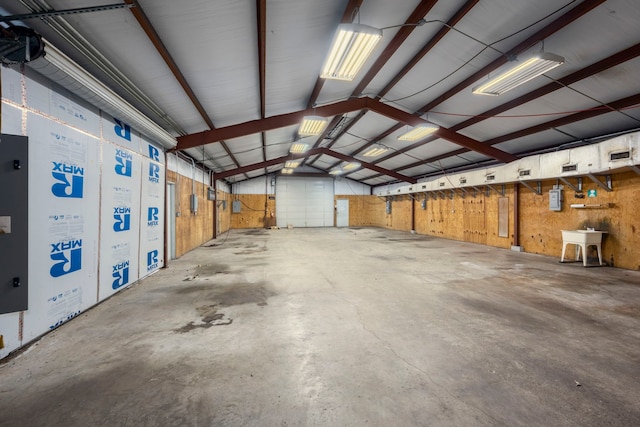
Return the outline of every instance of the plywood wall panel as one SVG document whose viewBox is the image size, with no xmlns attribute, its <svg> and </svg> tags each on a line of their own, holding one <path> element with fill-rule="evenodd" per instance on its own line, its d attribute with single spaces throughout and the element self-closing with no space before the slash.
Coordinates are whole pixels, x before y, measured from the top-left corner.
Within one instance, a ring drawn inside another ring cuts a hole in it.
<svg viewBox="0 0 640 427">
<path fill-rule="evenodd" d="M 176 218 L 176 257 L 179 257 L 213 238 L 213 201 L 207 200 L 207 194 L 208 186 L 196 181 L 194 186 L 190 177 L 180 175 L 173 171 L 167 170 L 167 181 L 175 183 L 176 187 L 176 212 L 181 213 Z M 193 191 L 198 199 L 198 209 L 196 213 L 191 212 L 190 205 L 190 197 Z"/>
<path fill-rule="evenodd" d="M 370 195 L 361 196 L 347 195 L 339 195 L 335 197 L 335 201 L 344 199 L 349 200 L 349 227 L 365 227 L 369 226 L 378 227 L 384 227 L 386 223 L 385 206 L 385 200 L 379 197 Z"/>
<path fill-rule="evenodd" d="M 613 191 L 607 192 L 587 178 L 583 180 L 583 193 L 586 198 L 575 198 L 576 193 L 564 185 L 562 211 L 549 211 L 549 199 L 548 192 L 556 182 L 554 181 L 543 182 L 542 195 L 538 196 L 526 189 L 521 189 L 519 209 L 521 213 L 519 226 L 521 231 L 520 242 L 526 252 L 530 252 L 560 257 L 562 248 L 561 230 L 572 230 L 590 227 L 608 232 L 602 242 L 603 258 L 609 265 L 640 271 L 640 221 L 637 216 L 640 205 L 640 176 L 632 172 L 612 174 Z M 581 209 L 571 208 L 570 204 L 611 204 L 612 207 Z M 586 197 L 588 190 L 596 190 L 596 197 Z M 596 256 L 592 249 L 588 256 Z"/>
<path fill-rule="evenodd" d="M 233 194 L 231 200 L 240 202 L 241 211 L 238 213 L 231 213 L 231 229 L 262 228 L 275 226 L 276 222 L 275 213 L 275 199 L 269 199 L 269 195 L 261 194 Z M 228 208 L 231 209 L 230 203 Z"/>
<path fill-rule="evenodd" d="M 217 230 L 216 228 L 217 235 L 224 233 L 231 229 L 232 221 L 232 209 L 231 207 L 232 195 L 221 190 L 216 190 L 217 216 Z"/>
</svg>

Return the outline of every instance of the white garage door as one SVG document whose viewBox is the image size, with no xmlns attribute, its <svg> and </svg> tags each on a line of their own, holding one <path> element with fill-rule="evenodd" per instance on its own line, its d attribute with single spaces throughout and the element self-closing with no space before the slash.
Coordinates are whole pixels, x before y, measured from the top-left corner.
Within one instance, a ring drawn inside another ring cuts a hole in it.
<svg viewBox="0 0 640 427">
<path fill-rule="evenodd" d="M 290 225 L 297 227 L 330 227 L 334 225 L 334 184 L 332 178 L 312 178 L 278 177 L 276 185 L 276 218 L 278 227 L 286 227 Z"/>
</svg>

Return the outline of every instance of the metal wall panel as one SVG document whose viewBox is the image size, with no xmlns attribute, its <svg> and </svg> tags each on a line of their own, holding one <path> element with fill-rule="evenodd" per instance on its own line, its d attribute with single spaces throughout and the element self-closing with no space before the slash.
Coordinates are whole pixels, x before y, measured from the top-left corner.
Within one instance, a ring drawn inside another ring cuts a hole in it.
<svg viewBox="0 0 640 427">
<path fill-rule="evenodd" d="M 23 136 L 8 135 L 2 134 L 0 138 L 0 202 L 0 314 L 26 310 L 28 306 L 28 138 Z"/>
</svg>

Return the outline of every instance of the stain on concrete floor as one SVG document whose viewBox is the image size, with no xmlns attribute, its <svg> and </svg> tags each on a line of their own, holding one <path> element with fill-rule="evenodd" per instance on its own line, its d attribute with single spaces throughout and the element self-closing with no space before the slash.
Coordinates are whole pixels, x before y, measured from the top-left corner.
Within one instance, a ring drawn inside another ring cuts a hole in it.
<svg viewBox="0 0 640 427">
<path fill-rule="evenodd" d="M 267 305 L 267 298 L 277 295 L 274 292 L 268 289 L 265 283 L 237 283 L 231 285 L 223 286 L 214 288 L 209 296 L 212 300 L 216 301 L 219 306 L 226 307 L 247 304 Z"/>
<path fill-rule="evenodd" d="M 267 250 L 267 246 L 265 245 L 261 246 L 255 243 L 250 243 L 244 246 L 245 251 L 234 252 L 235 255 L 249 255 L 256 254 L 262 252 L 266 252 Z"/>
<path fill-rule="evenodd" d="M 196 268 L 196 274 L 201 277 L 204 276 L 209 276 L 219 274 L 228 274 L 230 270 L 229 265 L 225 264 L 218 264 L 210 263 L 212 264 L 198 265 Z"/>
<path fill-rule="evenodd" d="M 213 326 L 229 326 L 234 320 L 229 318 L 225 319 L 225 313 L 219 313 L 216 305 L 206 305 L 204 306 L 200 306 L 196 308 L 198 314 L 201 318 L 201 323 L 196 323 L 192 321 L 188 323 L 184 326 L 175 330 L 176 333 L 184 333 L 192 331 L 196 329 L 207 329 Z"/>
</svg>

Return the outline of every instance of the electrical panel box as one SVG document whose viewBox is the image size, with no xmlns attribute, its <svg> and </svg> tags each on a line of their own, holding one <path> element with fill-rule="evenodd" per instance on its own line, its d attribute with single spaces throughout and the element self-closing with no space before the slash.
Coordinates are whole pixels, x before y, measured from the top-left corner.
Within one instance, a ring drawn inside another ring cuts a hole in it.
<svg viewBox="0 0 640 427">
<path fill-rule="evenodd" d="M 28 310 L 28 137 L 1 134 L 0 139 L 0 201 L 0 261 L 0 314 Z"/>
<path fill-rule="evenodd" d="M 238 200 L 236 200 L 232 202 L 232 213 L 240 213 L 241 211 L 241 202 Z"/>
<path fill-rule="evenodd" d="M 194 214 L 197 213 L 198 209 L 198 199 L 196 194 L 191 194 L 190 199 L 190 206 L 191 210 Z"/>
<path fill-rule="evenodd" d="M 386 203 L 386 214 L 391 214 L 392 212 L 392 202 L 391 200 L 387 200 Z"/>
<path fill-rule="evenodd" d="M 215 201 L 216 199 L 216 195 L 215 190 L 211 187 L 209 187 L 207 193 L 207 200 L 211 201 Z"/>
<path fill-rule="evenodd" d="M 562 209 L 562 189 L 552 189 L 550 190 L 549 191 L 549 209 L 552 211 L 561 211 Z"/>
<path fill-rule="evenodd" d="M 424 198 L 421 202 L 421 208 L 422 210 L 426 210 L 427 206 L 427 200 L 425 199 Z"/>
</svg>

